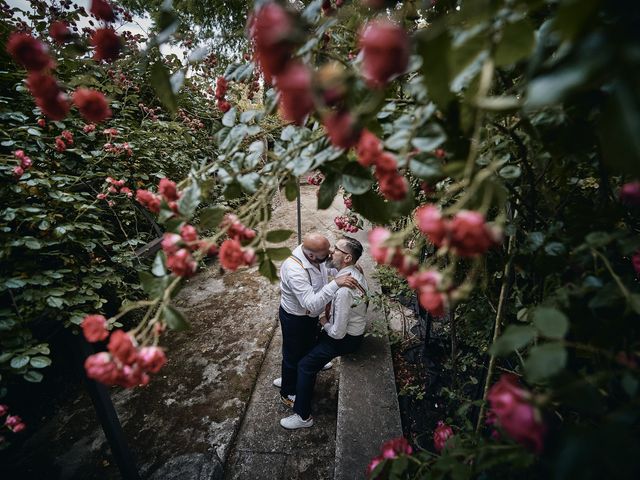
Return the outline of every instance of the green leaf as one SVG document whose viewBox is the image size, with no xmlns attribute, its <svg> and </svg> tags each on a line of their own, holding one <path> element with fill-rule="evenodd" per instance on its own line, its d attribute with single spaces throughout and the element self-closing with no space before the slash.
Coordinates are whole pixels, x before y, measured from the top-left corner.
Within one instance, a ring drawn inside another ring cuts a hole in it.
<svg viewBox="0 0 640 480">
<path fill-rule="evenodd" d="M 635 313 L 640 314 L 640 294 L 631 294 L 628 299 L 628 304 L 629 306 Z"/>
<path fill-rule="evenodd" d="M 54 308 L 62 308 L 64 304 L 63 300 L 60 298 L 52 296 L 51 296 L 47 298 L 46 303 L 50 306 Z"/>
<path fill-rule="evenodd" d="M 23 378 L 27 381 L 34 383 L 38 383 L 41 382 L 44 376 L 42 373 L 32 370 L 30 370 L 23 374 Z"/>
<path fill-rule="evenodd" d="M 420 131 L 420 137 L 412 138 L 411 143 L 414 147 L 423 152 L 430 152 L 441 146 L 446 140 L 446 134 L 439 124 L 431 122 L 424 129 Z"/>
<path fill-rule="evenodd" d="M 603 232 L 592 232 L 585 237 L 585 240 L 588 245 L 594 248 L 598 248 L 606 245 L 612 241 L 613 237 L 609 233 Z"/>
<path fill-rule="evenodd" d="M 552 376 L 558 373 L 565 367 L 567 360 L 567 353 L 565 348 L 559 343 L 548 343 L 543 345 L 532 348 L 524 366 L 527 378 L 533 382 L 539 382 Z"/>
<path fill-rule="evenodd" d="M 288 201 L 292 201 L 296 199 L 298 195 L 298 179 L 292 176 L 285 185 L 285 196 Z"/>
<path fill-rule="evenodd" d="M 453 96 L 449 88 L 450 78 L 450 73 L 449 60 L 451 53 L 451 38 L 447 29 L 434 29 L 423 29 L 416 37 L 418 44 L 417 52 L 422 57 L 423 61 L 421 71 L 423 78 L 428 90 L 429 99 L 445 111 Z"/>
<path fill-rule="evenodd" d="M 236 123 L 236 109 L 237 108 L 233 107 L 224 114 L 222 118 L 222 123 L 225 127 L 229 127 L 229 128 L 233 127 Z"/>
<path fill-rule="evenodd" d="M 175 308 L 169 305 L 168 305 L 163 308 L 163 317 L 168 327 L 174 330 L 179 331 L 184 330 L 190 328 L 189 324 L 181 313 Z"/>
<path fill-rule="evenodd" d="M 199 212 L 200 224 L 201 229 L 207 230 L 216 228 L 222 220 L 227 210 L 223 207 L 209 207 L 204 209 Z"/>
<path fill-rule="evenodd" d="M 536 337 L 536 330 L 530 326 L 509 325 L 502 334 L 491 347 L 491 352 L 497 355 L 506 355 L 514 351 L 522 348 L 531 342 Z"/>
<path fill-rule="evenodd" d="M 505 24 L 502 32 L 502 36 L 495 53 L 494 58 L 497 66 L 504 66 L 512 64 L 530 55 L 533 49 L 535 41 L 535 31 L 533 25 L 526 17 L 516 22 Z"/>
<path fill-rule="evenodd" d="M 38 130 L 34 128 L 28 128 L 27 131 L 30 135 L 39 137 L 40 135 L 41 137 L 41 132 Z"/>
<path fill-rule="evenodd" d="M 37 357 L 32 357 L 30 360 L 30 365 L 35 368 L 44 368 L 50 366 L 52 362 L 50 358 L 43 356 L 35 356 Z"/>
<path fill-rule="evenodd" d="M 287 259 L 291 254 L 291 250 L 286 247 L 279 247 L 275 248 L 269 248 L 265 250 L 268 257 L 272 259 L 277 261 Z"/>
<path fill-rule="evenodd" d="M 428 179 L 441 176 L 442 174 L 439 163 L 436 159 L 432 158 L 420 159 L 422 158 L 412 158 L 409 163 L 409 167 L 412 173 L 418 177 L 424 179 Z"/>
<path fill-rule="evenodd" d="M 343 170 L 342 175 L 342 183 L 345 190 L 350 193 L 355 194 L 362 194 L 369 190 L 373 182 L 369 170 L 356 162 L 349 162 Z"/>
<path fill-rule="evenodd" d="M 31 237 L 29 237 L 25 239 L 24 243 L 28 248 L 33 250 L 37 250 L 42 248 L 42 244 L 36 239 Z"/>
<path fill-rule="evenodd" d="M 334 172 L 329 172 L 320 186 L 318 196 L 318 209 L 326 209 L 330 207 L 340 186 L 341 175 Z"/>
<path fill-rule="evenodd" d="M 178 207 L 181 214 L 189 219 L 193 215 L 197 206 L 199 205 L 201 192 L 200 188 L 197 182 L 193 181 L 189 187 L 184 191 L 183 191 L 182 195 L 178 201 Z"/>
<path fill-rule="evenodd" d="M 164 277 L 167 273 L 165 265 L 165 257 L 164 252 L 161 250 L 157 252 L 157 253 L 154 259 L 153 265 L 151 270 L 153 275 L 157 277 Z"/>
<path fill-rule="evenodd" d="M 353 209 L 367 219 L 375 223 L 382 224 L 386 223 L 391 218 L 391 211 L 389 205 L 378 195 L 371 190 L 362 195 L 352 195 Z"/>
<path fill-rule="evenodd" d="M 146 294 L 152 299 L 158 298 L 163 295 L 166 284 L 166 277 L 160 277 L 162 278 L 154 277 L 151 273 L 144 271 L 139 271 L 138 273 L 141 285 Z"/>
<path fill-rule="evenodd" d="M 20 369 L 27 365 L 29 363 L 30 357 L 28 356 L 23 355 L 19 355 L 12 358 L 10 364 L 11 368 L 16 369 Z"/>
<path fill-rule="evenodd" d="M 266 241 L 274 243 L 279 243 L 288 240 L 295 232 L 291 230 L 282 229 L 280 230 L 275 230 L 269 231 L 266 235 Z"/>
<path fill-rule="evenodd" d="M 170 76 L 168 71 L 164 64 L 159 60 L 152 65 L 150 75 L 150 80 L 151 84 L 155 90 L 157 95 L 160 100 L 167 108 L 171 112 L 175 114 L 177 110 L 177 100 L 173 92 L 170 80 Z"/>
<path fill-rule="evenodd" d="M 272 283 L 278 280 L 277 271 L 275 266 L 272 261 L 268 258 L 264 258 L 260 263 L 259 270 L 260 274 L 269 279 Z"/>
<path fill-rule="evenodd" d="M 564 313 L 554 308 L 546 307 L 537 307 L 533 313 L 533 323 L 544 336 L 551 338 L 559 339 L 564 338 L 569 328 L 569 321 Z"/>
<path fill-rule="evenodd" d="M 513 180 L 519 178 L 521 174 L 521 168 L 516 165 L 507 165 L 499 170 L 499 175 L 504 178 L 508 180 Z"/>
</svg>

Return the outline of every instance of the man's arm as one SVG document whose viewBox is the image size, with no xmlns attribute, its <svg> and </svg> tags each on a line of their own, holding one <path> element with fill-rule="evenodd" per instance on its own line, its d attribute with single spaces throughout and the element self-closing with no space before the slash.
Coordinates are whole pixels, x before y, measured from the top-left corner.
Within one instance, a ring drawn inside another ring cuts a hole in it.
<svg viewBox="0 0 640 480">
<path fill-rule="evenodd" d="M 309 316 L 317 316 L 322 312 L 325 306 L 332 298 L 339 287 L 335 280 L 329 283 L 316 293 L 313 288 L 310 282 L 309 277 L 305 269 L 297 265 L 291 265 L 287 270 L 287 282 L 291 290 L 303 308 L 309 311 Z"/>
<path fill-rule="evenodd" d="M 337 292 L 333 300 L 333 306 L 332 310 L 333 314 L 333 318 L 331 318 L 331 323 L 327 323 L 324 327 L 330 337 L 337 339 L 342 339 L 346 335 L 350 312 L 353 301 L 353 290 L 346 288 L 340 288 Z"/>
</svg>

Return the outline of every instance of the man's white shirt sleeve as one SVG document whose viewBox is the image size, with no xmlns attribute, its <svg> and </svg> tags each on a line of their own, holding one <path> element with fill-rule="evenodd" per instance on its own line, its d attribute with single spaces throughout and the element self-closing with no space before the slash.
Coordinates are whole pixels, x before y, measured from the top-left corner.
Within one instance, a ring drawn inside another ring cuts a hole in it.
<svg viewBox="0 0 640 480">
<path fill-rule="evenodd" d="M 331 281 L 315 294 L 312 286 L 309 281 L 309 276 L 305 269 L 291 261 L 289 265 L 286 266 L 287 270 L 287 282 L 289 287 L 303 308 L 309 311 L 308 315 L 313 317 L 317 316 L 324 311 L 325 305 L 331 301 L 335 293 L 339 288 L 335 281 Z"/>
<path fill-rule="evenodd" d="M 344 338 L 347 332 L 347 328 L 348 324 L 351 307 L 353 303 L 353 293 L 351 289 L 346 287 L 338 289 L 338 290 L 333 301 L 331 323 L 326 324 L 324 327 L 329 336 L 335 339 L 340 339 Z"/>
</svg>

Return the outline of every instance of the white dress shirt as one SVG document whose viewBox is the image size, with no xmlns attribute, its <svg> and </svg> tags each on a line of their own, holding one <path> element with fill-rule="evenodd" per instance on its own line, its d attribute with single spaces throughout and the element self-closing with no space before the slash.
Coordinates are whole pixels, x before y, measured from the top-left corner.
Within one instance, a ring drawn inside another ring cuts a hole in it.
<svg viewBox="0 0 640 480">
<path fill-rule="evenodd" d="M 324 311 L 325 305 L 331 301 L 338 287 L 335 281 L 328 282 L 328 272 L 324 263 L 320 264 L 319 268 L 312 264 L 305 256 L 302 250 L 302 246 L 298 246 L 292 253 L 300 262 L 290 258 L 286 259 L 281 265 L 280 272 L 281 305 L 285 311 L 293 315 L 317 317 Z"/>
<path fill-rule="evenodd" d="M 335 339 L 342 339 L 347 334 L 354 336 L 358 336 L 364 333 L 366 326 L 366 316 L 367 304 L 366 299 L 362 291 L 358 288 L 353 289 L 345 287 L 341 287 L 337 291 L 333 300 L 331 311 L 330 323 L 326 323 L 323 328 L 329 336 Z M 362 273 L 355 266 L 349 266 L 342 269 L 338 272 L 338 276 L 349 274 L 367 291 L 368 289 L 367 283 Z"/>
</svg>

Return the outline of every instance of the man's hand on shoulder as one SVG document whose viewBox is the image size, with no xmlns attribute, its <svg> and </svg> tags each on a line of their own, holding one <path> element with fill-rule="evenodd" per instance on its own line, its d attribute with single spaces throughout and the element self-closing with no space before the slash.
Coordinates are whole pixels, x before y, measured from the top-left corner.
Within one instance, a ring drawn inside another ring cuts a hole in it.
<svg viewBox="0 0 640 480">
<path fill-rule="evenodd" d="M 358 284 L 357 280 L 356 280 L 349 274 L 347 275 L 339 276 L 335 278 L 335 280 L 336 284 L 340 287 L 347 287 L 353 289 L 357 288 Z"/>
</svg>

